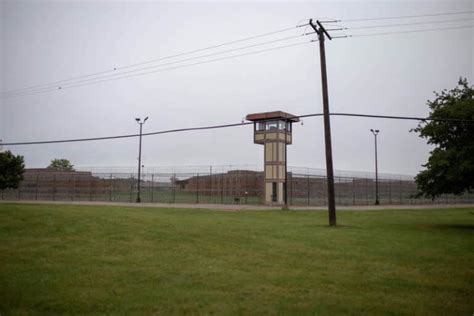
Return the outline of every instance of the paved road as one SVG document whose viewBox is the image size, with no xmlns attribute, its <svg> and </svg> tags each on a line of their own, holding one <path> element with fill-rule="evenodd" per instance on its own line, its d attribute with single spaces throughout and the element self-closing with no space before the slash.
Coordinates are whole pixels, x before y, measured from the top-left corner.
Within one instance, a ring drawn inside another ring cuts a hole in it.
<svg viewBox="0 0 474 316">
<path fill-rule="evenodd" d="M 185 208 L 206 209 L 228 211 L 253 210 L 261 211 L 266 210 L 281 210 L 281 207 L 256 205 L 212 204 L 188 204 L 148 203 L 135 203 L 113 202 L 85 201 L 13 201 L 1 200 L 0 203 L 29 204 L 71 205 L 93 205 L 112 206 L 135 207 L 160 208 Z M 429 204 L 427 205 L 385 205 L 345 206 L 337 206 L 337 210 L 375 210 L 398 209 L 421 209 L 444 208 L 459 208 L 463 207 L 474 208 L 474 204 Z M 306 210 L 327 211 L 327 206 L 291 206 L 289 210 Z"/>
</svg>

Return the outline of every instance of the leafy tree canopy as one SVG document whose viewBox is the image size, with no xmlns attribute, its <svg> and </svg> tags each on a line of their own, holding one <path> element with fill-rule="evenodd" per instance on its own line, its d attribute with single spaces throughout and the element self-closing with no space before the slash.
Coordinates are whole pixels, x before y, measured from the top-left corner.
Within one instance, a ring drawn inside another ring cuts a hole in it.
<svg viewBox="0 0 474 316">
<path fill-rule="evenodd" d="M 65 159 L 53 159 L 50 164 L 47 168 L 52 169 L 63 172 L 64 171 L 75 171 L 74 167 L 69 160 Z"/>
<path fill-rule="evenodd" d="M 415 179 L 421 195 L 433 198 L 448 193 L 459 195 L 467 191 L 471 192 L 474 186 L 474 88 L 468 84 L 467 79 L 461 78 L 455 88 L 449 91 L 445 89 L 440 93 L 435 93 L 435 99 L 427 103 L 430 109 L 430 119 L 459 119 L 467 121 L 434 121 L 422 122 L 414 130 L 421 137 L 427 139 L 428 144 L 436 146 L 431 152 L 427 163 L 423 166 L 427 168 L 420 172 Z"/>
<path fill-rule="evenodd" d="M 12 189 L 18 188 L 19 183 L 23 180 L 23 174 L 25 169 L 24 160 L 23 156 L 17 156 L 13 155 L 9 150 L 4 152 L 0 152 L 0 189 L 14 188 Z"/>
</svg>

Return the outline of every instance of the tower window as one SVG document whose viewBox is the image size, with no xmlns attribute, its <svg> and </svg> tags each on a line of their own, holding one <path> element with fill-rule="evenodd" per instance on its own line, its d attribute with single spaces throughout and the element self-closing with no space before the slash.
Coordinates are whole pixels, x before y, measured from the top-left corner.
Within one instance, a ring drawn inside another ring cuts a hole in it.
<svg viewBox="0 0 474 316">
<path fill-rule="evenodd" d="M 268 121 L 266 124 L 266 130 L 277 130 L 279 127 L 278 121 Z"/>
</svg>

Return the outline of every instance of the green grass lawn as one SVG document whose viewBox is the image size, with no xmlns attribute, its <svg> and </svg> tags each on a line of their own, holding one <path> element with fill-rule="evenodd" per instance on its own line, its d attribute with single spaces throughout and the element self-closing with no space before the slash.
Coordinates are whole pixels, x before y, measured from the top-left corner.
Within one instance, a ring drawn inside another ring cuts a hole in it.
<svg viewBox="0 0 474 316">
<path fill-rule="evenodd" d="M 474 209 L 375 211 L 345 211 L 338 214 L 339 228 L 328 228 L 326 212 L 284 212 L 280 211 L 236 212 L 92 206 L 28 205 L 0 204 L 0 314 L 162 314 L 321 314 L 325 315 L 344 314 L 434 314 L 473 315 L 474 308 Z"/>
</svg>

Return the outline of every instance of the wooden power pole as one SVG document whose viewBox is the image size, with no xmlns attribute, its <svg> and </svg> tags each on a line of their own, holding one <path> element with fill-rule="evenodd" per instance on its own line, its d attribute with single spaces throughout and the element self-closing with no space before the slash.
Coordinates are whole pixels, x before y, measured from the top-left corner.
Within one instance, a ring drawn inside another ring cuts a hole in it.
<svg viewBox="0 0 474 316">
<path fill-rule="evenodd" d="M 331 226 L 336 226 L 336 218 L 335 195 L 334 184 L 333 161 L 332 155 L 331 132 L 330 125 L 329 104 L 327 78 L 325 49 L 325 39 L 326 35 L 331 41 L 332 38 L 319 21 L 316 21 L 316 25 L 311 18 L 309 23 L 318 36 L 320 52 L 321 75 L 322 85 L 323 107 L 324 128 L 325 140 L 325 150 L 326 160 L 328 200 L 329 224 Z"/>
</svg>

